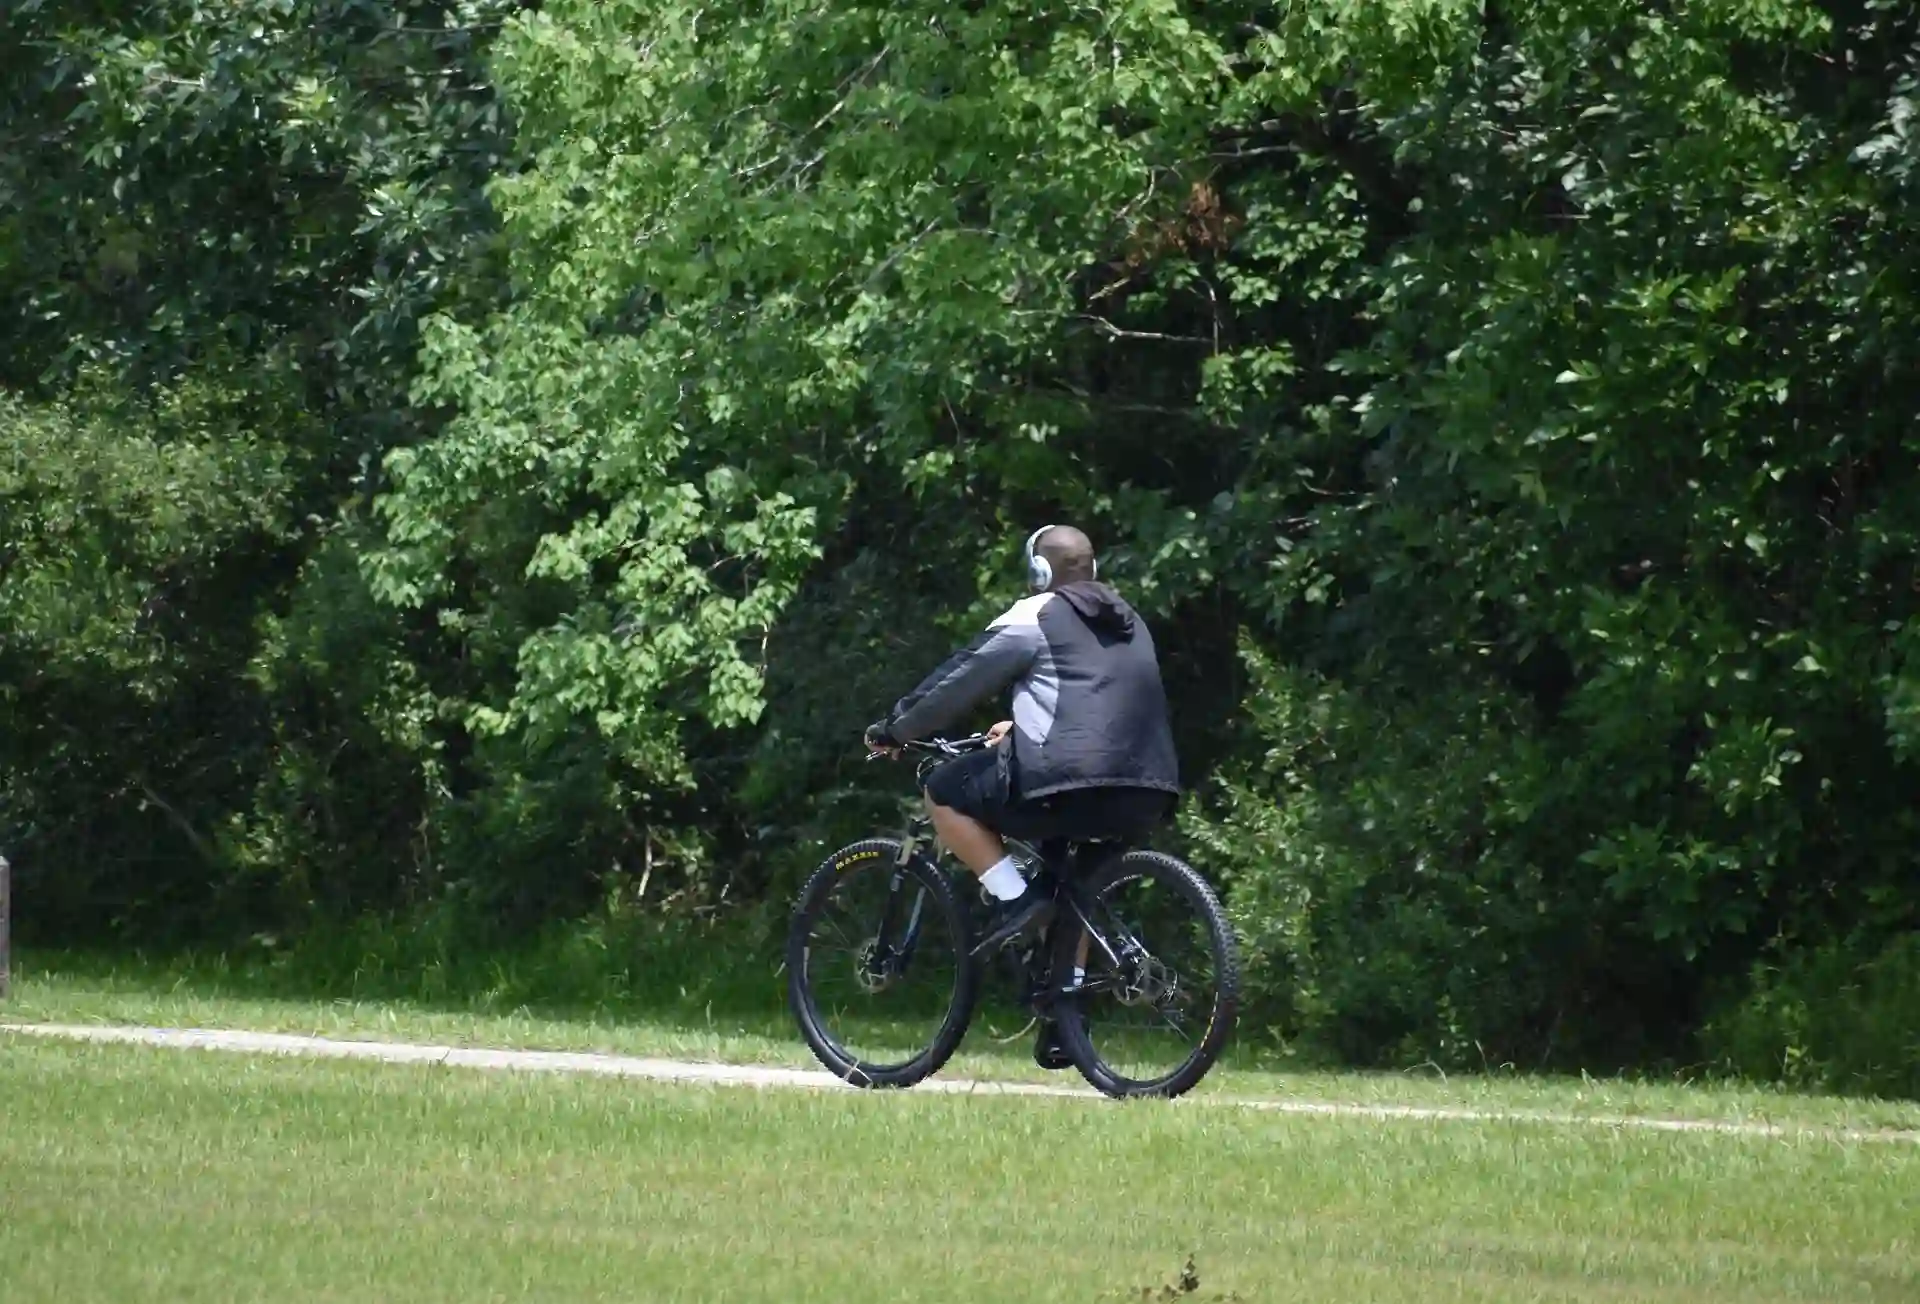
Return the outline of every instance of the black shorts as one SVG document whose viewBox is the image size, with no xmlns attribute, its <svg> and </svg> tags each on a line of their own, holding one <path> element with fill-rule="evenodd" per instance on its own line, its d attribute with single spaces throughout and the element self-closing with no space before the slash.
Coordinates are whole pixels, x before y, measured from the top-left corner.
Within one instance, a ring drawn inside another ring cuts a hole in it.
<svg viewBox="0 0 1920 1304">
<path fill-rule="evenodd" d="M 948 761 L 930 774 L 924 791 L 934 802 L 969 816 L 1002 835 L 1033 843 L 1057 838 L 1078 841 L 1137 841 L 1166 819 L 1175 804 L 1175 795 L 1158 789 L 1126 786 L 1103 786 L 1074 789 L 1031 800 L 1014 800 L 1008 775 L 998 749 L 987 749 Z"/>
</svg>

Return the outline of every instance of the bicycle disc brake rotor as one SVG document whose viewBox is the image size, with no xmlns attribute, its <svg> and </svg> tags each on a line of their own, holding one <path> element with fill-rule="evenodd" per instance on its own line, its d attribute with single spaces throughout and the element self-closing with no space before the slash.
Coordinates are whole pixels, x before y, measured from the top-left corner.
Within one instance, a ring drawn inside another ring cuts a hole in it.
<svg viewBox="0 0 1920 1304">
<path fill-rule="evenodd" d="M 882 961 L 878 936 L 863 941 L 854 957 L 854 976 L 856 984 L 868 995 L 877 994 L 890 986 L 896 974 L 892 961 L 893 957 L 889 955 Z"/>
</svg>

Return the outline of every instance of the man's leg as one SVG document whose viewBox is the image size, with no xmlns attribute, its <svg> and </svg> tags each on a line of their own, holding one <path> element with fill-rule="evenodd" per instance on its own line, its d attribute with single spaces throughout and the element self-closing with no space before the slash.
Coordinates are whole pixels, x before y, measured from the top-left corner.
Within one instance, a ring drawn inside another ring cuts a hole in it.
<svg viewBox="0 0 1920 1304">
<path fill-rule="evenodd" d="M 929 795 L 924 799 L 936 832 L 942 844 L 976 875 L 983 875 L 992 869 L 1006 854 L 1004 842 L 1000 835 L 971 816 L 939 804 Z"/>
<path fill-rule="evenodd" d="M 937 835 L 942 844 L 978 877 L 981 884 L 994 899 L 1003 901 L 1016 899 L 1024 893 L 1027 885 L 1017 863 L 1006 851 L 1004 841 L 998 833 L 972 816 L 954 808 L 942 805 L 927 794 L 925 801 Z"/>
<path fill-rule="evenodd" d="M 1008 809 L 1005 776 L 993 751 L 953 760 L 929 776 L 925 795 L 929 812 L 941 842 L 975 873 L 993 904 L 973 953 L 989 953 L 1038 923 L 1051 907 L 1050 894 L 1031 889 L 996 827 Z"/>
<path fill-rule="evenodd" d="M 939 841 L 978 877 L 984 889 L 997 901 L 1015 900 L 1025 892 L 1026 882 L 1016 862 L 1007 854 L 1004 841 L 995 826 L 1007 807 L 1005 776 L 996 753 L 989 749 L 951 761 L 929 775 L 924 798 Z"/>
</svg>

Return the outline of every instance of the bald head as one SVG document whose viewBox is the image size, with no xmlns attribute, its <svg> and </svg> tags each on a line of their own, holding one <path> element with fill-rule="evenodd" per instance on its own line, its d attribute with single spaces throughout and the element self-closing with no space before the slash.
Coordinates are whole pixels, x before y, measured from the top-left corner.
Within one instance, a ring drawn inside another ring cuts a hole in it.
<svg viewBox="0 0 1920 1304">
<path fill-rule="evenodd" d="M 1093 546 L 1087 536 L 1075 527 L 1061 525 L 1046 529 L 1035 545 L 1035 552 L 1046 559 L 1051 567 L 1053 588 L 1072 582 L 1095 579 L 1095 570 Z"/>
</svg>

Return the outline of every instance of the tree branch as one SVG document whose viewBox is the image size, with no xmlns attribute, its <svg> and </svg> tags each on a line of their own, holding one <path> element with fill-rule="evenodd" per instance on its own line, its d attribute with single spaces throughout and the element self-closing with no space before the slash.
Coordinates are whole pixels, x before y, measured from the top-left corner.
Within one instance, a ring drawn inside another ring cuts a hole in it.
<svg viewBox="0 0 1920 1304">
<path fill-rule="evenodd" d="M 1078 319 L 1092 324 L 1108 339 L 1190 344 L 1212 347 L 1215 342 L 1206 337 L 1134 330 L 1122 328 L 1096 314 L 1079 314 Z"/>
<path fill-rule="evenodd" d="M 162 812 L 168 820 L 187 840 L 197 855 L 209 865 L 216 866 L 221 862 L 210 845 L 186 817 L 150 785 L 142 775 L 135 773 L 132 780 L 148 802 Z"/>
<path fill-rule="evenodd" d="M 811 135 L 821 130 L 846 106 L 852 95 L 880 65 L 891 51 L 890 43 L 883 46 L 870 62 L 842 83 L 843 93 L 833 106 L 812 125 L 807 134 Z"/>
</svg>

